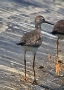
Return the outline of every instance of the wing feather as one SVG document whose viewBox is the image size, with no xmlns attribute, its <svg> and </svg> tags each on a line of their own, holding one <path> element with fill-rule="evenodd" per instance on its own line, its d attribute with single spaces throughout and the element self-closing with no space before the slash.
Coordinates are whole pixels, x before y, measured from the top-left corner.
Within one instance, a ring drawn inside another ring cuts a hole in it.
<svg viewBox="0 0 64 90">
<path fill-rule="evenodd" d="M 41 45 L 42 42 L 41 37 L 40 31 L 36 30 L 38 31 L 34 30 L 30 32 L 28 32 L 25 34 L 24 35 L 21 39 L 20 42 L 21 43 L 24 43 L 25 46 L 33 46 L 33 47 L 37 46 L 37 47 Z M 24 44 L 22 44 L 22 45 L 23 45 Z"/>
</svg>

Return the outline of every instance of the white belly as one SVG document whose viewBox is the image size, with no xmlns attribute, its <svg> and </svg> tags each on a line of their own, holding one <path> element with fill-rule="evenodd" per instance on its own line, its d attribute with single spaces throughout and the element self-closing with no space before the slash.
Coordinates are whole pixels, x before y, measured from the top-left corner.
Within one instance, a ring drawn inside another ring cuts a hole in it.
<svg viewBox="0 0 64 90">
<path fill-rule="evenodd" d="M 25 51 L 29 51 L 34 53 L 38 50 L 37 46 L 36 48 L 34 47 L 25 46 L 21 46 Z"/>
</svg>

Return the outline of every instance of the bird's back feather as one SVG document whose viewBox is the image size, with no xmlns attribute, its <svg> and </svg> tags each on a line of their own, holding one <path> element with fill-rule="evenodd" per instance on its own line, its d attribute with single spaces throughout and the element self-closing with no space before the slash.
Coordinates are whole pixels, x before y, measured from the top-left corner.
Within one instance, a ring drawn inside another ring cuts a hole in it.
<svg viewBox="0 0 64 90">
<path fill-rule="evenodd" d="M 23 37 L 21 37 L 20 42 L 16 45 L 26 46 L 39 47 L 41 44 L 42 43 L 40 31 L 37 29 L 35 30 L 34 30 L 30 32 L 27 32 L 26 35 L 25 33 Z"/>
</svg>

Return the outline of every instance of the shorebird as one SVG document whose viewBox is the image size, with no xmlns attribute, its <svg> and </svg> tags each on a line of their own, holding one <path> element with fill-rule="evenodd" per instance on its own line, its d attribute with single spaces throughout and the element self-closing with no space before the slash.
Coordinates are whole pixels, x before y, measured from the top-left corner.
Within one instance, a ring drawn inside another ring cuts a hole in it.
<svg viewBox="0 0 64 90">
<path fill-rule="evenodd" d="M 24 50 L 24 57 L 25 71 L 25 75 L 24 80 L 28 82 L 28 80 L 26 74 L 26 52 L 29 51 L 33 53 L 34 53 L 33 64 L 34 78 L 34 79 L 33 83 L 36 84 L 37 84 L 36 77 L 35 70 L 34 66 L 35 68 L 35 60 L 36 52 L 42 43 L 41 29 L 41 24 L 43 23 L 47 23 L 53 25 L 53 24 L 45 20 L 43 16 L 39 15 L 40 16 L 36 16 L 35 21 L 35 30 L 25 33 L 21 38 L 19 43 L 17 43 L 17 45 L 21 45 L 21 46 Z"/>
<path fill-rule="evenodd" d="M 57 35 L 59 38 L 60 39 L 64 39 L 64 20 L 58 20 L 60 21 L 56 22 L 53 28 L 52 33 L 53 35 Z"/>
<path fill-rule="evenodd" d="M 53 26 L 52 34 L 57 36 L 58 37 L 57 40 L 56 44 L 57 46 L 57 54 L 56 65 L 58 64 L 59 66 L 59 59 L 58 54 L 59 50 L 58 49 L 59 43 L 59 39 L 62 40 L 60 39 L 64 39 L 64 20 L 59 20 L 59 21 L 55 23 L 54 28 Z M 58 70 L 58 75 L 59 75 L 59 71 Z M 61 69 L 57 69 L 59 70 Z"/>
<path fill-rule="evenodd" d="M 59 21 L 55 23 L 54 28 L 53 26 L 52 34 L 57 36 L 58 37 L 57 40 L 56 45 L 57 43 L 57 58 L 58 56 L 58 51 L 59 39 L 62 40 L 60 39 L 64 39 L 64 20 L 59 20 Z"/>
</svg>

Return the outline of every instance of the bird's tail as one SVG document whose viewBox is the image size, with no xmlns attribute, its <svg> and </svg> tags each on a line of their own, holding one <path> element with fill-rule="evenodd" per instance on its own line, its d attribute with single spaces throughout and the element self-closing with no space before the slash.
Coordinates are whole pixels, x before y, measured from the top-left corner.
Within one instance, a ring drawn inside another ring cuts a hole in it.
<svg viewBox="0 0 64 90">
<path fill-rule="evenodd" d="M 16 43 L 16 45 L 19 45 L 24 46 L 26 44 L 23 42 L 18 42 L 20 43 Z"/>
<path fill-rule="evenodd" d="M 16 45 L 21 45 L 21 43 L 16 43 Z"/>
</svg>

